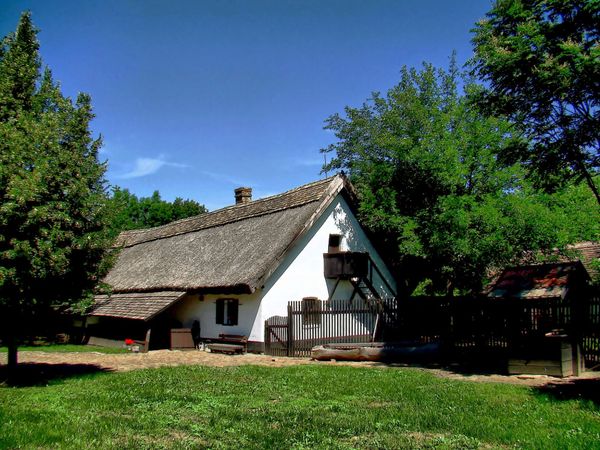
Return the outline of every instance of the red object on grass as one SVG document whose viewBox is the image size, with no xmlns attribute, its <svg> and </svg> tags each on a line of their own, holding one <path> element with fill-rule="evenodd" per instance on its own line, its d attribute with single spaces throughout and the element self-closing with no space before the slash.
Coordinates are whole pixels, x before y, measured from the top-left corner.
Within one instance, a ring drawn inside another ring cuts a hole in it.
<svg viewBox="0 0 600 450">
<path fill-rule="evenodd" d="M 132 345 L 134 344 L 134 340 L 128 338 L 126 339 L 125 340 L 125 344 L 128 345 Z"/>
</svg>

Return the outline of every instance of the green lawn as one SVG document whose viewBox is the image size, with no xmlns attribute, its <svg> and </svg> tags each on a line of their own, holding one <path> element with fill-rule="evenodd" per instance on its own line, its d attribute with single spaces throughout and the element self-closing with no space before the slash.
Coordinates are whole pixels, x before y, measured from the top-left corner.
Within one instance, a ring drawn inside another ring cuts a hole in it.
<svg viewBox="0 0 600 450">
<path fill-rule="evenodd" d="M 27 346 L 19 346 L 17 351 L 33 351 L 56 352 L 89 352 L 112 353 L 128 353 L 127 348 L 119 348 L 103 347 L 88 345 L 60 344 L 41 344 L 43 345 Z M 7 352 L 7 347 L 0 346 L 0 353 L 4 353 Z"/>
<path fill-rule="evenodd" d="M 57 380 L 44 387 L 0 388 L 0 448 L 273 448 L 437 448 L 444 449 L 485 448 L 597 448 L 600 444 L 600 408 L 589 400 L 561 400 L 522 386 L 471 382 L 442 379 L 415 369 L 377 369 L 325 365 L 275 368 L 249 366 L 233 368 L 214 368 L 187 366 L 89 375 Z"/>
</svg>

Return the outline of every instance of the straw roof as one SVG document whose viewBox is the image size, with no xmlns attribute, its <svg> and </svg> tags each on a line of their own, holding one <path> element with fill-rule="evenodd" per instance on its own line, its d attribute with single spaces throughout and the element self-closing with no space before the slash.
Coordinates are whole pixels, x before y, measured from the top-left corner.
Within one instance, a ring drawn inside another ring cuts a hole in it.
<svg viewBox="0 0 600 450">
<path fill-rule="evenodd" d="M 115 265 L 105 279 L 115 292 L 188 291 L 251 293 L 262 285 L 264 281 L 276 268 L 286 252 L 320 215 L 338 193 L 343 192 L 351 201 L 354 197 L 352 188 L 343 174 L 308 184 L 281 194 L 243 204 L 232 206 L 151 229 L 124 232 L 119 237 L 117 243 L 122 249 Z"/>
<path fill-rule="evenodd" d="M 135 319 L 147 321 L 166 309 L 185 295 L 185 292 L 169 291 L 165 292 L 137 293 L 129 293 L 106 295 L 99 295 L 95 296 L 95 305 L 90 315 L 96 316 L 117 317 L 129 319 Z"/>
</svg>

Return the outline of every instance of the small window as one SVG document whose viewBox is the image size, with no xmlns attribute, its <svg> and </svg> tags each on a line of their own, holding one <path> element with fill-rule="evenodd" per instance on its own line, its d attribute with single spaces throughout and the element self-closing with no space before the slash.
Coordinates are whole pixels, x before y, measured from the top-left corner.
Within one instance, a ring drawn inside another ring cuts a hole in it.
<svg viewBox="0 0 600 450">
<path fill-rule="evenodd" d="M 336 253 L 340 252 L 341 242 L 342 236 L 338 234 L 330 234 L 329 236 L 328 253 Z"/>
<path fill-rule="evenodd" d="M 304 326 L 311 325 L 321 325 L 322 313 L 322 302 L 318 298 L 314 297 L 306 297 L 302 299 L 301 307 L 302 315 L 302 321 Z"/>
<path fill-rule="evenodd" d="M 218 299 L 216 302 L 216 323 L 227 326 L 234 326 L 238 324 L 239 299 Z"/>
</svg>

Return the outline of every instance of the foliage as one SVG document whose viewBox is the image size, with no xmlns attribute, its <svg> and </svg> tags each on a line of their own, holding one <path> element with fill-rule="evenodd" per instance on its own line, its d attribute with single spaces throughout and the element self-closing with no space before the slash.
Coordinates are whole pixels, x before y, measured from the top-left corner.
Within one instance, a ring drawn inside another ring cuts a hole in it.
<svg viewBox="0 0 600 450">
<path fill-rule="evenodd" d="M 555 225 L 559 234 L 559 242 L 566 244 L 587 241 L 600 241 L 600 210 L 598 210 L 595 198 L 590 191 L 585 185 L 571 182 L 564 187 L 553 194 L 548 194 L 539 196 L 543 203 L 551 210 Z M 595 184 L 600 184 L 600 177 L 595 177 Z"/>
<path fill-rule="evenodd" d="M 402 68 L 400 82 L 383 97 L 377 93 L 360 108 L 345 108 L 346 118 L 336 114 L 328 118 L 326 128 L 334 131 L 338 141 L 323 150 L 336 154 L 326 169 L 347 169 L 358 191 L 361 217 L 374 234 L 383 238 L 387 248 L 396 249 L 393 260 L 399 261 L 399 276 L 407 278 L 406 291 L 411 291 L 418 282 L 427 282 L 427 293 L 480 290 L 488 267 L 506 265 L 526 251 L 536 251 L 567 243 L 577 234 L 590 234 L 588 229 L 562 232 L 564 228 L 571 229 L 570 217 L 560 224 L 557 214 L 527 185 L 520 165 L 505 166 L 498 161 L 496 153 L 519 143 L 519 136 L 513 134 L 511 125 L 499 119 L 483 116 L 470 106 L 469 98 L 480 89 L 459 76 L 453 64 L 445 71 L 425 63 L 423 70 Z M 466 95 L 459 95 L 457 85 L 460 80 L 465 84 Z"/>
<path fill-rule="evenodd" d="M 181 219 L 207 212 L 207 210 L 204 206 L 193 200 L 177 198 L 172 202 L 162 200 L 158 191 L 154 191 L 153 196 L 139 198 L 128 190 L 115 187 L 112 194 L 111 202 L 116 211 L 116 216 L 112 226 L 116 231 L 120 231 L 153 227 L 163 225 Z"/>
<path fill-rule="evenodd" d="M 253 367 L 212 368 L 199 366 L 169 367 L 55 380 L 45 387 L 0 388 L 0 448 L 218 448 L 425 448 L 454 449 L 477 448 L 594 448 L 599 438 L 598 405 L 583 397 L 573 400 L 560 400 L 527 387 L 496 383 L 457 381 L 438 377 L 418 369 L 404 368 L 363 368 L 324 364 L 281 368 Z"/>
<path fill-rule="evenodd" d="M 59 85 L 54 82 L 48 68 L 42 74 L 36 34 L 29 13 L 23 13 L 15 33 L 3 38 L 0 54 L 0 318 L 2 335 L 10 342 L 26 323 L 38 317 L 43 318 L 50 308 L 75 303 L 91 291 L 107 268 L 110 261 L 107 252 L 113 237 L 107 227 L 110 221 L 104 175 L 106 167 L 96 158 L 101 141 L 92 137 L 89 126 L 93 116 L 90 97 L 80 93 L 75 102 L 61 94 Z"/>
<path fill-rule="evenodd" d="M 473 72 L 485 82 L 489 89 L 481 92 L 478 101 L 488 112 L 504 115 L 523 128 L 530 142 L 526 145 L 504 149 L 503 156 L 508 161 L 524 161 L 535 176 L 536 184 L 552 191 L 573 177 L 584 180 L 592 190 L 599 205 L 598 181 L 593 179 L 600 169 L 600 3 L 596 0 L 497 0 L 485 19 L 476 24 L 474 40 L 475 56 L 471 62 Z"/>
</svg>

